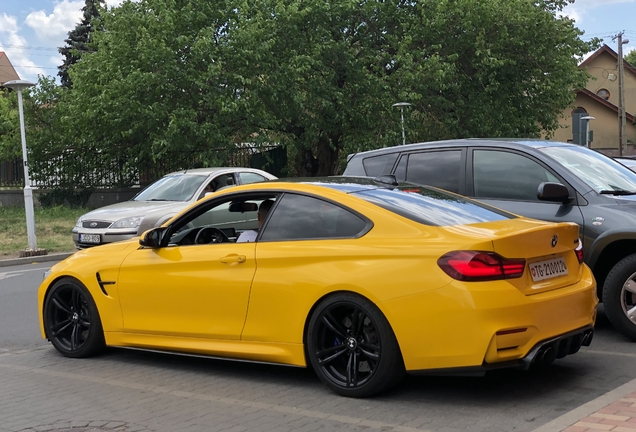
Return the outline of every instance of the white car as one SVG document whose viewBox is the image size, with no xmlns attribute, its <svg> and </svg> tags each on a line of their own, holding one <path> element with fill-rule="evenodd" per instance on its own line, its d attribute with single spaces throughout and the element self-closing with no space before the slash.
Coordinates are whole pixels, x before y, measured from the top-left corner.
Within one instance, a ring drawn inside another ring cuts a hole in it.
<svg viewBox="0 0 636 432">
<path fill-rule="evenodd" d="M 204 197 L 206 193 L 238 184 L 246 184 L 276 179 L 272 174 L 257 169 L 218 167 L 194 169 L 170 173 L 148 186 L 129 201 L 106 206 L 92 211 L 81 216 L 72 231 L 73 240 L 77 248 L 81 249 L 128 239 L 141 234 L 151 228 L 160 226 L 189 205 Z"/>
</svg>

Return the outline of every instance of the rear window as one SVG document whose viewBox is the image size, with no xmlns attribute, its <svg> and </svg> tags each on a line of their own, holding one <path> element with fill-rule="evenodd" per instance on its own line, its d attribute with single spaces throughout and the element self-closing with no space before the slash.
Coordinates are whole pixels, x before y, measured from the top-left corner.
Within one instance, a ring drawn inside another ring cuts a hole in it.
<svg viewBox="0 0 636 432">
<path fill-rule="evenodd" d="M 372 177 L 377 177 L 390 172 L 397 158 L 398 153 L 392 153 L 373 157 L 364 158 L 363 164 L 365 171 L 366 175 Z"/>
<path fill-rule="evenodd" d="M 355 192 L 353 194 L 394 213 L 420 223 L 435 226 L 462 225 L 510 219 L 516 218 L 516 216 L 507 212 L 453 195 L 431 188 L 406 186 L 393 189 L 374 189 Z"/>
</svg>

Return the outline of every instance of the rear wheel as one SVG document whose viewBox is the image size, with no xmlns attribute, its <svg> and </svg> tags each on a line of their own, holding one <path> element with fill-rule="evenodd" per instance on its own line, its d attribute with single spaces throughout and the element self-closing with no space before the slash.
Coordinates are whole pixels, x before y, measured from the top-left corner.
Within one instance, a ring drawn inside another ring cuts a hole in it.
<svg viewBox="0 0 636 432">
<path fill-rule="evenodd" d="M 338 394 L 350 397 L 368 397 L 387 389 L 397 384 L 404 375 L 404 365 L 396 338 L 387 320 L 375 305 L 365 298 L 351 293 L 342 293 L 328 297 L 317 306 L 310 320 L 307 335 L 307 344 L 308 356 L 314 369 L 322 381 Z"/>
<path fill-rule="evenodd" d="M 81 282 L 71 278 L 63 278 L 56 282 L 50 290 L 45 301 L 44 310 L 44 326 L 48 338 L 56 349 L 65 356 L 74 358 L 87 357 L 99 353 L 105 346 L 104 337 L 101 322 L 97 308 L 89 292 Z"/>
<path fill-rule="evenodd" d="M 632 254 L 619 261 L 611 270 L 606 279 L 603 288 L 603 301 L 605 310 L 608 318 L 615 328 L 624 335 L 636 341 L 636 254 Z"/>
</svg>

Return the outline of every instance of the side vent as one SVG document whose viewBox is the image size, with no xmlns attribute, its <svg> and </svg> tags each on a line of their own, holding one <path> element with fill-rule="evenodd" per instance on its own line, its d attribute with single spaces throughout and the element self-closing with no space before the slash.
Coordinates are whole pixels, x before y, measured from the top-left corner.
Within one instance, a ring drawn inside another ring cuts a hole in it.
<svg viewBox="0 0 636 432">
<path fill-rule="evenodd" d="M 116 283 L 113 281 L 102 281 L 100 275 L 98 271 L 96 274 L 96 278 L 99 286 L 104 295 L 108 296 L 108 294 L 105 288 L 106 285 L 112 285 Z"/>
</svg>

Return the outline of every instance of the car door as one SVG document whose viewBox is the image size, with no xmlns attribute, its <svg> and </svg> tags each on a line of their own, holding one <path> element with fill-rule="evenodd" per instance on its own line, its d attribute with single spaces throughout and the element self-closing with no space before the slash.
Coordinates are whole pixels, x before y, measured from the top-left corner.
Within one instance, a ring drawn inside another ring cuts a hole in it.
<svg viewBox="0 0 636 432">
<path fill-rule="evenodd" d="M 316 292 L 323 292 L 326 287 L 340 282 L 338 275 L 347 270 L 349 261 L 365 260 L 351 253 L 357 239 L 371 229 L 372 223 L 361 215 L 334 203 L 317 197 L 287 192 L 269 213 L 256 241 L 258 268 L 252 286 L 248 314 L 242 340 L 273 342 L 301 343 L 303 324 L 311 307 L 316 300 Z"/>
<path fill-rule="evenodd" d="M 206 212 L 196 215 L 195 219 L 175 222 L 183 224 L 182 231 L 177 231 L 176 236 L 181 232 L 189 234 L 191 239 L 184 235 L 179 243 L 157 248 L 141 248 L 128 255 L 120 267 L 119 290 L 125 331 L 130 333 L 153 334 L 163 336 L 222 339 L 238 339 L 245 320 L 251 283 L 256 269 L 254 244 L 228 242 L 204 244 L 193 244 L 199 229 L 206 226 L 208 230 L 215 229 L 207 223 L 213 213 L 213 219 L 225 210 L 231 212 L 229 201 L 217 203 Z M 242 217 L 241 213 L 231 213 Z"/>
<path fill-rule="evenodd" d="M 575 190 L 546 165 L 530 155 L 513 150 L 489 148 L 470 148 L 467 166 L 467 176 L 468 180 L 467 195 L 487 204 L 524 216 L 544 220 L 559 222 L 575 222 L 582 228 L 584 224 L 582 213 L 577 204 L 577 195 Z M 556 182 L 564 184 L 570 191 L 570 196 L 574 199 L 566 204 L 542 201 L 537 198 L 537 189 L 541 182 Z"/>
</svg>

